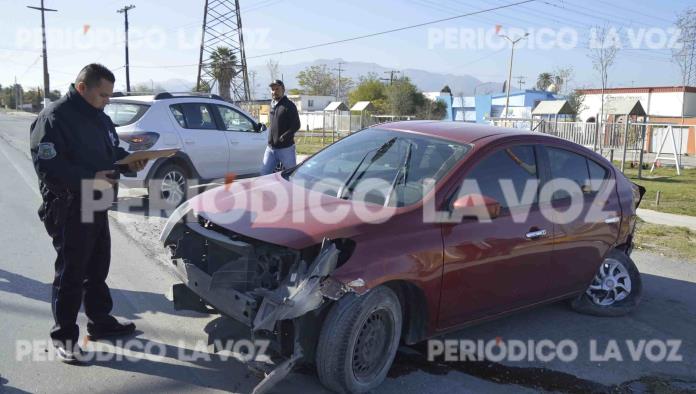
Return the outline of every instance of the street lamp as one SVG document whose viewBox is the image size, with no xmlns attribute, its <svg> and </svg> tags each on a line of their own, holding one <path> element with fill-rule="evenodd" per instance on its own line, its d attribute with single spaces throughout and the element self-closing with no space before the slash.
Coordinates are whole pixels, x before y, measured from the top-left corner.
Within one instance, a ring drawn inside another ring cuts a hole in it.
<svg viewBox="0 0 696 394">
<path fill-rule="evenodd" d="M 514 53 L 515 44 L 520 41 L 526 38 L 529 34 L 528 32 L 523 36 L 514 40 L 506 35 L 499 35 L 499 36 L 508 40 L 511 44 L 511 53 L 509 65 L 509 73 L 507 81 L 507 91 L 505 107 L 505 119 L 509 118 L 508 117 L 509 107 L 509 100 L 511 87 L 512 69 Z"/>
</svg>

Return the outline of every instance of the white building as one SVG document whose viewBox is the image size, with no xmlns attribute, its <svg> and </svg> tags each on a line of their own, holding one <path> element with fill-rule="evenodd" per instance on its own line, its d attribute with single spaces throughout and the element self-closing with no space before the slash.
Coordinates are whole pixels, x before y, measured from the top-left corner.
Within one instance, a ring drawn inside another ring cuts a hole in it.
<svg viewBox="0 0 696 394">
<path fill-rule="evenodd" d="M 290 99 L 296 105 L 298 112 L 304 112 L 323 111 L 325 107 L 336 98 L 333 96 L 309 95 L 288 95 L 288 99 Z"/>
<path fill-rule="evenodd" d="M 614 88 L 605 89 L 605 108 L 611 101 L 619 99 L 639 99 L 648 117 L 667 117 L 696 117 L 696 87 L 673 86 L 675 87 L 648 87 Z M 601 89 L 585 89 L 579 91 L 584 97 L 583 107 L 579 115 L 578 119 L 582 121 L 595 120 L 599 115 L 601 108 Z"/>
<path fill-rule="evenodd" d="M 639 100 L 647 116 L 647 121 L 653 124 L 671 124 L 678 125 L 676 138 L 677 150 L 682 154 L 696 154 L 696 87 L 686 86 L 665 86 L 663 87 L 647 87 L 615 88 L 605 89 L 605 114 L 612 103 L 624 100 Z M 585 89 L 578 92 L 584 96 L 583 106 L 578 117 L 582 121 L 595 121 L 599 115 L 602 102 L 601 97 L 602 93 L 601 89 Z M 667 129 L 665 126 L 654 126 L 648 128 L 646 138 L 646 151 L 655 153 L 659 148 Z M 673 152 L 672 146 L 667 146 L 665 152 Z M 607 119 L 611 122 L 616 119 Z"/>
</svg>

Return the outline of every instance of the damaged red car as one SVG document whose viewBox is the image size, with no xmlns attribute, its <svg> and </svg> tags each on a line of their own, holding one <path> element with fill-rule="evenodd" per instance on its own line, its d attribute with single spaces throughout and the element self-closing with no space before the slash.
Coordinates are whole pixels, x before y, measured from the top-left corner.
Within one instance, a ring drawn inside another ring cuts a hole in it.
<svg viewBox="0 0 696 394">
<path fill-rule="evenodd" d="M 413 121 L 381 124 L 339 140 L 293 168 L 259 178 L 241 180 L 202 193 L 180 206 L 171 216 L 161 236 L 183 283 L 174 287 L 175 307 L 195 309 L 206 305 L 248 326 L 254 338 L 270 340 L 275 352 L 285 360 L 261 385 L 274 383 L 300 361 L 314 364 L 321 383 L 336 392 L 366 392 L 384 381 L 400 343 L 413 344 L 444 333 L 530 307 L 566 299 L 579 312 L 607 316 L 623 315 L 637 307 L 641 294 L 641 277 L 630 257 L 637 207 L 645 190 L 632 183 L 599 154 L 573 143 L 538 133 L 451 122 Z"/>
</svg>

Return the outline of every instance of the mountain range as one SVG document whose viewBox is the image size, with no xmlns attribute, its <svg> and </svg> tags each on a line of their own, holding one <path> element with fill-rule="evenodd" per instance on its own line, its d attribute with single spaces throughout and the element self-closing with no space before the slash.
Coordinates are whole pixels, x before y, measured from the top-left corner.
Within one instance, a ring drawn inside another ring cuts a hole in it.
<svg viewBox="0 0 696 394">
<path fill-rule="evenodd" d="M 299 88 L 296 77 L 299 72 L 311 66 L 324 64 L 334 70 L 341 61 L 342 76 L 350 77 L 356 84 L 360 77 L 370 73 L 374 73 L 388 81 L 392 71 L 397 71 L 394 77 L 407 76 L 422 91 L 426 92 L 435 91 L 440 91 L 445 85 L 449 86 L 454 95 L 472 95 L 475 89 L 480 93 L 500 92 L 502 88 L 502 83 L 497 81 L 485 82 L 470 75 L 462 74 L 441 73 L 411 68 L 397 70 L 374 63 L 355 61 L 346 61 L 339 58 L 334 59 L 318 59 L 313 61 L 287 65 L 279 64 L 278 69 L 279 73 L 285 84 L 287 89 Z M 255 81 L 250 80 L 250 84 L 255 84 L 254 94 L 255 98 L 268 98 L 267 84 L 271 79 L 270 73 L 266 65 L 261 65 L 248 68 L 256 74 Z M 181 79 L 172 79 L 154 83 L 166 90 L 175 91 L 182 91 L 182 87 L 188 87 L 189 91 L 196 83 L 192 81 Z"/>
</svg>

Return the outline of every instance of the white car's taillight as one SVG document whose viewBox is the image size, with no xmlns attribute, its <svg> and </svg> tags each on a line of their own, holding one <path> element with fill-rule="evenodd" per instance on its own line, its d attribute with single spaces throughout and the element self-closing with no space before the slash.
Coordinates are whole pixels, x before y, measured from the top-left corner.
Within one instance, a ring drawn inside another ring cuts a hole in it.
<svg viewBox="0 0 696 394">
<path fill-rule="evenodd" d="M 127 133 L 120 133 L 118 137 L 129 145 L 128 150 L 133 151 L 146 150 L 151 148 L 156 143 L 159 138 L 159 134 L 155 132 L 131 132 Z"/>
</svg>

